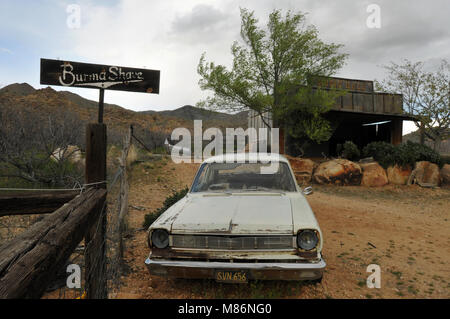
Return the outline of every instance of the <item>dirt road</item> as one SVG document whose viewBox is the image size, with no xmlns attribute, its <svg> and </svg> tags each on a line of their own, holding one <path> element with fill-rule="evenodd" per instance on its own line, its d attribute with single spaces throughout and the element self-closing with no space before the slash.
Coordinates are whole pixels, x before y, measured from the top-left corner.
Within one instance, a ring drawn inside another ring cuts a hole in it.
<svg viewBox="0 0 450 319">
<path fill-rule="evenodd" d="M 386 186 L 381 188 L 314 186 L 314 194 L 307 197 L 315 213 L 324 234 L 324 257 L 328 265 L 322 283 L 316 285 L 303 282 L 253 282 L 243 285 L 220 284 L 210 280 L 174 280 L 150 276 L 143 263 L 149 252 L 146 241 L 146 233 L 142 228 L 144 215 L 158 208 L 170 193 L 190 185 L 198 164 L 174 164 L 169 159 L 154 163 L 142 163 L 134 165 L 132 173 L 129 220 L 130 235 L 127 241 L 126 260 L 131 271 L 122 277 L 123 283 L 118 292 L 110 294 L 112 298 L 450 298 L 450 189 L 424 189 L 414 186 Z M 378 264 L 381 268 L 381 289 L 370 289 L 365 285 L 368 274 L 365 270 L 369 264 Z"/>
</svg>

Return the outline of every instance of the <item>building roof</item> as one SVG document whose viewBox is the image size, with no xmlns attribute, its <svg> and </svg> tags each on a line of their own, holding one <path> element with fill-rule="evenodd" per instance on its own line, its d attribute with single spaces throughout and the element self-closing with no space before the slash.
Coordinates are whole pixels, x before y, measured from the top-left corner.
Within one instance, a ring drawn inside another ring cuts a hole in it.
<svg viewBox="0 0 450 319">
<path fill-rule="evenodd" d="M 337 110 L 338 109 L 333 109 L 329 111 L 330 116 L 335 116 L 336 114 L 337 113 L 346 114 L 346 117 L 349 118 L 352 116 L 356 118 L 361 119 L 362 117 L 377 120 L 392 120 L 394 119 L 412 121 L 418 121 L 419 119 L 413 116 L 407 114 L 385 113 L 380 113 L 368 112 L 348 110 L 341 109 Z"/>
</svg>

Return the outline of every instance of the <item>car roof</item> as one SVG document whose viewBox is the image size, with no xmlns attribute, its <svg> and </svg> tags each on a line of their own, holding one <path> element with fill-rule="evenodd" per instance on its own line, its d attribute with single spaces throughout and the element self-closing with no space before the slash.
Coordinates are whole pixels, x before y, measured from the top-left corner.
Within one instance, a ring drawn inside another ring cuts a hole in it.
<svg viewBox="0 0 450 319">
<path fill-rule="evenodd" d="M 259 161 L 266 162 L 283 162 L 288 163 L 288 161 L 283 155 L 276 153 L 227 153 L 221 155 L 213 156 L 203 161 L 203 163 L 223 162 L 227 163 L 238 162 L 255 162 Z"/>
</svg>

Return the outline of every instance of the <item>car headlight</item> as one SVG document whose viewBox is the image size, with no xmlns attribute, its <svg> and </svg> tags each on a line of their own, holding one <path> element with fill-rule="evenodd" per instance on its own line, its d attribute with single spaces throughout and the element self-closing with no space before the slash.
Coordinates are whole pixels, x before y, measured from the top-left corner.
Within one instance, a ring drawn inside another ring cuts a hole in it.
<svg viewBox="0 0 450 319">
<path fill-rule="evenodd" d="M 151 239 L 153 246 L 157 247 L 158 248 L 166 248 L 169 244 L 169 235 L 167 231 L 162 229 L 157 229 L 153 231 L 151 235 Z"/>
<path fill-rule="evenodd" d="M 299 248 L 306 250 L 311 250 L 317 246 L 319 239 L 315 231 L 311 230 L 303 230 L 298 233 L 297 238 L 297 244 Z"/>
</svg>

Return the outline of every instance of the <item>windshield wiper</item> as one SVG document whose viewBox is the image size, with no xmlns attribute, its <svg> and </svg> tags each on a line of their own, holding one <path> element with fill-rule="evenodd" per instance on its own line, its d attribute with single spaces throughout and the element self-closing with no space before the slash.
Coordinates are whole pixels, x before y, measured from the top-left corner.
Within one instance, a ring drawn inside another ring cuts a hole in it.
<svg viewBox="0 0 450 319">
<path fill-rule="evenodd" d="M 243 192 L 250 191 L 260 191 L 271 192 L 275 192 L 280 193 L 278 192 L 284 193 L 284 191 L 282 190 L 277 189 L 273 189 L 265 187 L 257 186 L 259 187 L 254 187 L 240 190 Z"/>
<path fill-rule="evenodd" d="M 256 186 L 258 187 L 255 187 L 247 188 L 247 190 L 254 191 L 252 190 L 257 191 L 268 191 L 272 190 L 266 187 Z"/>
</svg>

